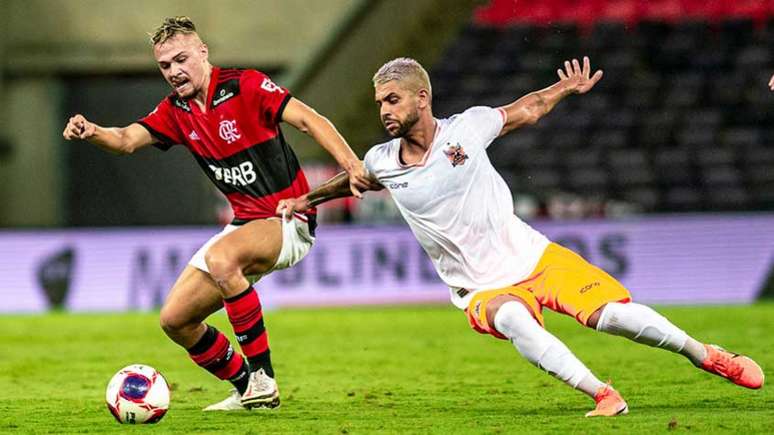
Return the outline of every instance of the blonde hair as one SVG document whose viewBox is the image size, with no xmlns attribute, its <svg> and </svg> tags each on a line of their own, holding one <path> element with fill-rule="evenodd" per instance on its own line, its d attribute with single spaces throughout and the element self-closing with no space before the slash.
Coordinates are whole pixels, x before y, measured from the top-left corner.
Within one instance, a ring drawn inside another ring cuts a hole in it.
<svg viewBox="0 0 774 435">
<path fill-rule="evenodd" d="M 405 57 L 401 57 L 389 61 L 379 68 L 372 79 L 374 86 L 384 84 L 390 81 L 397 81 L 403 83 L 406 88 L 413 92 L 417 92 L 421 89 L 426 89 L 432 100 L 432 89 L 428 73 L 419 62 L 411 58 Z"/>
<path fill-rule="evenodd" d="M 186 16 L 166 17 L 162 24 L 151 34 L 149 34 L 152 45 L 155 45 L 163 43 L 177 34 L 196 34 L 196 27 L 190 18 Z"/>
</svg>

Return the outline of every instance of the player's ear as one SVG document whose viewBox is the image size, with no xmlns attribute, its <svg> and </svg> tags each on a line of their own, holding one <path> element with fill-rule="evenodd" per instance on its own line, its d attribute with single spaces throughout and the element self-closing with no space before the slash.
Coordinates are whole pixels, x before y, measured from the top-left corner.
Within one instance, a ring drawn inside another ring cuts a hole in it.
<svg viewBox="0 0 774 435">
<path fill-rule="evenodd" d="M 200 52 L 202 56 L 205 60 L 208 59 L 208 48 L 207 44 L 202 42 L 201 46 L 200 47 Z"/>
<path fill-rule="evenodd" d="M 430 105 L 430 94 L 428 90 L 423 88 L 422 88 L 417 91 L 417 95 L 419 100 L 419 106 L 420 108 L 424 108 Z"/>
</svg>

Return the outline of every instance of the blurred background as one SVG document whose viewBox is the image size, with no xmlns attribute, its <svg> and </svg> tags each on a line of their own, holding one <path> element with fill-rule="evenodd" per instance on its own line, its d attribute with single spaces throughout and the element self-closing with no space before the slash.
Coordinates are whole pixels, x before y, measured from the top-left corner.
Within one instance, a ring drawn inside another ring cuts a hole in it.
<svg viewBox="0 0 774 435">
<path fill-rule="evenodd" d="M 154 64 L 148 35 L 166 16 L 187 15 L 193 19 L 215 65 L 260 69 L 334 122 L 360 156 L 385 137 L 378 119 L 370 77 L 381 64 L 397 56 L 413 56 L 430 70 L 436 116 L 446 117 L 473 105 L 501 105 L 553 83 L 563 60 L 586 55 L 606 76 L 590 94 L 566 99 L 540 123 L 499 139 L 489 150 L 490 158 L 512 189 L 517 215 L 621 278 L 641 300 L 659 302 L 750 302 L 772 291 L 774 243 L 774 94 L 766 86 L 774 71 L 774 1 L 770 0 L 290 0 L 137 0 L 130 5 L 116 0 L 5 0 L 0 3 L 0 206 L 1 311 L 40 311 L 51 307 L 90 310 L 156 307 L 191 253 L 229 218 L 228 206 L 182 146 L 164 153 L 148 148 L 130 157 L 115 157 L 86 143 L 63 141 L 61 133 L 68 117 L 78 112 L 103 125 L 125 125 L 145 115 L 169 90 Z M 446 300 L 446 292 L 385 192 L 369 193 L 364 201 L 341 200 L 322 206 L 319 244 L 297 269 L 273 275 L 260 285 L 276 288 L 276 304 L 379 303 Z M 328 155 L 307 137 L 286 126 L 284 131 L 314 186 L 338 172 Z"/>
</svg>

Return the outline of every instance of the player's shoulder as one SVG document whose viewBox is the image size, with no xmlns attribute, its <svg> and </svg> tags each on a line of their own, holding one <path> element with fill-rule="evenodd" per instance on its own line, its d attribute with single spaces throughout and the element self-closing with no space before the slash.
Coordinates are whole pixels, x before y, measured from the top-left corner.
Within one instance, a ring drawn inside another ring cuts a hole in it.
<svg viewBox="0 0 774 435">
<path fill-rule="evenodd" d="M 255 69 L 227 69 L 221 70 L 221 76 L 223 76 L 224 72 L 227 72 L 227 76 L 235 77 L 239 79 L 243 84 L 248 85 L 260 86 L 265 80 L 270 80 L 269 75 L 262 71 Z"/>
<path fill-rule="evenodd" d="M 248 69 L 240 68 L 221 68 L 217 76 L 217 82 L 218 84 L 234 80 L 240 80 L 247 75 L 253 74 L 249 71 L 258 71 Z"/>
<path fill-rule="evenodd" d="M 289 92 L 288 90 L 272 81 L 269 75 L 259 70 L 253 69 L 242 69 L 240 70 L 239 80 L 240 86 L 244 89 L 255 92 L 263 92 L 284 94 Z"/>
<path fill-rule="evenodd" d="M 466 108 L 465 111 L 449 117 L 449 121 L 456 122 L 480 119 L 484 117 L 493 116 L 495 115 L 500 116 L 498 109 L 492 107 L 486 106 L 474 106 Z"/>
<path fill-rule="evenodd" d="M 366 162 L 367 167 L 376 168 L 380 168 L 392 162 L 392 150 L 397 142 L 399 147 L 399 139 L 394 139 L 389 141 L 374 145 L 367 151 L 364 157 L 364 162 Z"/>
<path fill-rule="evenodd" d="M 476 129 L 483 125 L 488 125 L 503 119 L 503 115 L 498 108 L 494 108 L 487 106 L 472 106 L 462 112 L 451 116 L 443 121 L 456 130 L 468 131 L 472 128 Z"/>
<path fill-rule="evenodd" d="M 376 159 L 388 156 L 395 140 L 392 140 L 374 145 L 366 152 L 366 156 L 371 158 Z"/>
</svg>

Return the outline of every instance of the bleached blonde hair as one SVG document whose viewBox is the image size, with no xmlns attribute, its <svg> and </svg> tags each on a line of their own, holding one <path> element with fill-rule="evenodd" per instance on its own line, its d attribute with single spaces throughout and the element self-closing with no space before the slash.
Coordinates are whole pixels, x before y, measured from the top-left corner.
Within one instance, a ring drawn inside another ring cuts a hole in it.
<svg viewBox="0 0 774 435">
<path fill-rule="evenodd" d="M 186 16 L 166 17 L 163 22 L 154 32 L 150 34 L 151 44 L 154 46 L 165 42 L 177 34 L 196 34 L 196 27 L 190 18 Z"/>
<path fill-rule="evenodd" d="M 401 57 L 389 61 L 379 68 L 372 79 L 374 87 L 384 84 L 391 81 L 396 81 L 401 83 L 409 90 L 416 93 L 421 89 L 426 89 L 432 101 L 432 89 L 428 73 L 419 62 L 414 59 L 406 57 Z"/>
</svg>

